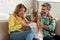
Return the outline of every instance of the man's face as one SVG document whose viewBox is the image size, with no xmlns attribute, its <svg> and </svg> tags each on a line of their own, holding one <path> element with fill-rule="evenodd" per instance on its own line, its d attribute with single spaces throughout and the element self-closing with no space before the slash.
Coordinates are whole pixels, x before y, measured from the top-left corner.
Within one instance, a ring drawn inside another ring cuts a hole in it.
<svg viewBox="0 0 60 40">
<path fill-rule="evenodd" d="M 47 15 L 49 12 L 48 8 L 44 6 L 42 6 L 41 11 L 42 15 Z"/>
</svg>

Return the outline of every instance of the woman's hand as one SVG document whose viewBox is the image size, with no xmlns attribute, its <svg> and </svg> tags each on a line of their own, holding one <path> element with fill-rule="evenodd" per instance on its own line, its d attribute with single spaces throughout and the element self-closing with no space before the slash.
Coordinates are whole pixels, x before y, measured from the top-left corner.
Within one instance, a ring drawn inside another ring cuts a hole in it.
<svg viewBox="0 0 60 40">
<path fill-rule="evenodd" d="M 26 30 L 30 30 L 32 29 L 28 26 L 30 25 L 25 22 L 22 22 L 23 28 L 28 29 Z"/>
<path fill-rule="evenodd" d="M 22 25 L 28 27 L 26 26 L 30 26 L 25 22 L 23 20 Z"/>
</svg>

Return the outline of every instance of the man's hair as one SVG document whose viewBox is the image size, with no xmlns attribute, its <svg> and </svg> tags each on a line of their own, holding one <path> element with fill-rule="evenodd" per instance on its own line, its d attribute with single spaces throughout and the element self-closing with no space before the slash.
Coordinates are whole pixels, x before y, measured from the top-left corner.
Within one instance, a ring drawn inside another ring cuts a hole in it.
<svg viewBox="0 0 60 40">
<path fill-rule="evenodd" d="M 42 6 L 47 7 L 50 11 L 51 7 L 51 3 L 50 5 L 47 1 L 46 3 L 43 3 Z"/>
</svg>

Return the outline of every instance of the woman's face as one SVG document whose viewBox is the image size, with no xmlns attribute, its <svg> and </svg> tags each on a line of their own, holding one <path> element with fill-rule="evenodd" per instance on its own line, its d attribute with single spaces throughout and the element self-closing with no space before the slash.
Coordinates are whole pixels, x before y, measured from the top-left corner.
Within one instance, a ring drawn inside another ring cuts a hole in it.
<svg viewBox="0 0 60 40">
<path fill-rule="evenodd" d="M 19 17 L 23 17 L 25 13 L 25 8 L 20 8 L 20 10 L 18 14 Z"/>
</svg>

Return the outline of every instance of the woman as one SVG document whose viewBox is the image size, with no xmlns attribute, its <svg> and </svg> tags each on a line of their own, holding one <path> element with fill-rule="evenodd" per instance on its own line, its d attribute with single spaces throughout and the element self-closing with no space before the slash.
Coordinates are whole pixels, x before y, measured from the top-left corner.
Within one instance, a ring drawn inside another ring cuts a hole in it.
<svg viewBox="0 0 60 40">
<path fill-rule="evenodd" d="M 33 11 L 32 15 L 31 13 L 31 21 L 29 25 L 30 26 L 32 31 L 34 32 L 35 38 L 36 39 L 43 40 L 43 36 L 42 29 L 41 18 L 41 17 L 38 11 L 36 12 Z"/>
<path fill-rule="evenodd" d="M 15 12 L 14 10 L 13 14 L 11 14 L 8 21 L 9 23 L 9 28 L 10 40 L 32 40 L 34 36 L 34 32 L 29 30 L 25 31 L 24 32 L 23 27 L 26 26 L 27 27 L 24 17 L 25 12 L 27 11 L 26 7 L 22 4 L 18 4 L 16 7 Z M 29 26 L 28 28 L 30 29 Z"/>
</svg>

